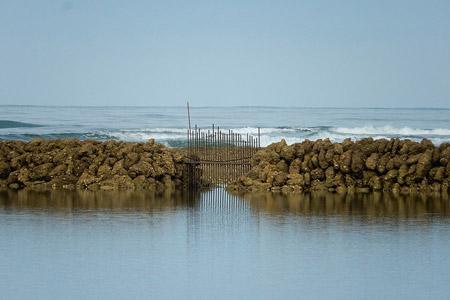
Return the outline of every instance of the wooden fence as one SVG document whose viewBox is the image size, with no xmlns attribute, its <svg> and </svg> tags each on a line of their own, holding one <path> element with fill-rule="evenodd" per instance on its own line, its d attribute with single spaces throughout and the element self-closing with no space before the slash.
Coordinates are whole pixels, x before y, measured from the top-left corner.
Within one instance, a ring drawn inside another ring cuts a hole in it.
<svg viewBox="0 0 450 300">
<path fill-rule="evenodd" d="M 213 125 L 212 129 L 201 129 L 196 127 L 187 131 L 188 148 L 187 155 L 188 173 L 190 186 L 194 186 L 198 184 L 225 185 L 233 181 L 250 170 L 252 157 L 260 147 L 260 129 L 258 128 L 257 136 L 236 133 L 231 130 L 223 130 Z"/>
</svg>

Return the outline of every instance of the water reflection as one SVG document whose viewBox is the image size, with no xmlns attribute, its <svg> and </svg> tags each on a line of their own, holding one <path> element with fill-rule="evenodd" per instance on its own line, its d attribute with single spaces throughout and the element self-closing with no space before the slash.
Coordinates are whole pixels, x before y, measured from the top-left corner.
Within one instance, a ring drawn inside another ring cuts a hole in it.
<svg viewBox="0 0 450 300">
<path fill-rule="evenodd" d="M 448 270 L 450 266 L 450 212 L 448 196 L 395 196 L 391 194 L 344 195 L 328 194 L 230 194 L 220 188 L 207 191 L 191 193 L 185 192 L 159 195 L 141 191 L 56 191 L 46 192 L 18 191 L 0 191 L 0 298 L 9 299 L 87 299 L 137 298 L 150 299 L 298 299 L 300 294 L 305 299 L 429 298 L 448 299 Z"/>
<path fill-rule="evenodd" d="M 330 216 L 334 215 L 347 216 L 361 215 L 373 217 L 389 216 L 403 218 L 435 215 L 450 217 L 450 203 L 447 194 L 425 195 L 421 194 L 409 195 L 395 195 L 391 193 L 349 194 L 344 195 L 329 193 L 289 194 L 287 195 L 279 193 L 249 193 L 239 195 L 244 199 L 250 203 L 253 210 L 259 212 L 263 212 L 275 215 L 291 214 L 300 215 L 307 215 Z"/>
<path fill-rule="evenodd" d="M 22 191 L 0 191 L 0 209 L 5 210 L 16 210 L 21 209 L 55 211 L 89 210 L 116 211 L 140 211 L 144 212 L 172 210 L 178 208 L 185 208 L 192 207 L 199 193 L 191 193 L 189 194 L 181 192 L 158 194 L 148 191 L 66 191 L 60 190 L 40 192 L 34 191 L 20 190 Z"/>
<path fill-rule="evenodd" d="M 31 191 L 0 191 L 0 210 L 17 210 L 21 209 L 55 211 L 101 210 L 116 211 L 138 211 L 142 212 L 163 211 L 168 211 L 180 209 L 189 210 L 210 215 L 233 216 L 237 218 L 251 214 L 287 215 L 328 216 L 336 215 L 345 216 L 361 215 L 375 217 L 389 216 L 402 218 L 432 216 L 432 215 L 450 217 L 450 202 L 447 194 L 437 195 L 396 195 L 389 193 L 352 194 L 343 195 L 328 193 L 295 194 L 263 193 L 231 194 L 220 188 L 202 192 L 184 191 L 162 194 L 145 191 L 50 191 L 43 192 Z"/>
</svg>

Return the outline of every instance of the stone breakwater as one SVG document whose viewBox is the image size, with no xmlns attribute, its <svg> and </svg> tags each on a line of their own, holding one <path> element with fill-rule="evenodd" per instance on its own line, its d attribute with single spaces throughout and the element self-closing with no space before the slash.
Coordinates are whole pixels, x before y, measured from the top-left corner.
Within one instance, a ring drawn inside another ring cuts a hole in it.
<svg viewBox="0 0 450 300">
<path fill-rule="evenodd" d="M 20 189 L 24 188 L 39 189 L 101 189 L 105 190 L 118 189 L 141 189 L 162 190 L 173 189 L 183 184 L 183 156 L 181 151 L 167 148 L 151 140 L 146 143 L 137 143 L 113 141 L 100 142 L 94 141 L 61 140 L 57 141 L 38 140 L 29 142 L 13 141 L 0 141 L 0 188 Z"/>
<path fill-rule="evenodd" d="M 430 141 L 425 139 L 420 142 L 395 139 L 388 140 L 384 139 L 377 140 L 367 139 L 355 142 L 348 139 L 340 143 L 333 143 L 327 140 L 307 141 L 291 145 L 287 145 L 285 141 L 272 144 L 256 153 L 252 160 L 252 168 L 248 173 L 230 186 L 231 189 L 252 191 L 263 190 L 281 191 L 285 192 L 294 191 L 326 191 L 342 193 L 349 192 L 390 191 L 403 193 L 422 192 L 448 192 L 450 180 L 450 144 L 433 145 Z"/>
</svg>

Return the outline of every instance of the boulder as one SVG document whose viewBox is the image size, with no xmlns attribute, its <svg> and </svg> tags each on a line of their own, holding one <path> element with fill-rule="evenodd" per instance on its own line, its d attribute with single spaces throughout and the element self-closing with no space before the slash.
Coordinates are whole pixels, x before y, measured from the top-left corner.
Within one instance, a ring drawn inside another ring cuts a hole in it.
<svg viewBox="0 0 450 300">
<path fill-rule="evenodd" d="M 303 144 L 301 143 L 296 143 L 298 144 L 294 144 L 293 146 L 295 150 L 295 157 L 301 161 L 303 158 L 306 152 L 306 150 Z"/>
<path fill-rule="evenodd" d="M 78 152 L 81 157 L 84 156 L 89 156 L 94 155 L 97 151 L 97 149 L 93 142 L 88 141 L 84 143 L 83 144 L 80 148 L 79 152 Z"/>
<path fill-rule="evenodd" d="M 324 170 L 328 168 L 329 166 L 327 155 L 327 150 L 325 149 L 321 149 L 319 153 L 318 158 L 319 167 Z"/>
<path fill-rule="evenodd" d="M 297 158 L 296 159 L 292 161 L 289 167 L 289 173 L 300 173 L 301 167 L 302 162 L 301 159 Z"/>
<path fill-rule="evenodd" d="M 432 150 L 428 150 L 423 153 L 420 156 L 417 162 L 416 175 L 418 178 L 422 178 L 426 176 L 432 166 Z"/>
<path fill-rule="evenodd" d="M 45 163 L 43 164 L 38 166 L 32 169 L 29 175 L 29 179 L 32 181 L 39 181 L 41 180 L 46 181 L 50 181 L 51 177 L 51 174 L 50 174 L 54 167 L 53 163 Z"/>
<path fill-rule="evenodd" d="M 370 178 L 369 185 L 374 191 L 378 191 L 382 189 L 382 179 L 380 177 L 376 176 L 373 176 Z"/>
<path fill-rule="evenodd" d="M 280 154 L 283 148 L 285 148 L 287 145 L 286 141 L 283 139 L 281 139 L 280 142 L 274 143 L 270 144 L 272 145 L 267 146 L 267 148 L 274 151 L 278 154 Z"/>
<path fill-rule="evenodd" d="M 377 166 L 377 170 L 379 174 L 384 174 L 387 170 L 386 166 L 388 162 L 390 159 L 390 155 L 389 153 L 385 153 L 378 161 Z"/>
<path fill-rule="evenodd" d="M 341 155 L 338 163 L 339 165 L 339 167 L 342 173 L 349 173 L 351 170 L 352 155 L 352 151 L 350 150 L 348 150 L 342 154 Z"/>
<path fill-rule="evenodd" d="M 113 165 L 112 171 L 111 169 L 111 174 L 114 175 L 119 175 L 121 176 L 126 175 L 128 174 L 124 167 L 124 161 L 123 159 L 118 161 Z"/>
<path fill-rule="evenodd" d="M 417 164 L 418 161 L 421 155 L 422 154 L 417 154 L 409 156 L 407 160 L 406 159 L 406 164 L 408 165 Z"/>
<path fill-rule="evenodd" d="M 52 177 L 60 176 L 66 173 L 67 169 L 67 165 L 65 164 L 55 166 L 50 172 L 49 175 Z"/>
<path fill-rule="evenodd" d="M 364 160 L 363 153 L 360 151 L 354 151 L 352 154 L 351 168 L 352 172 L 357 173 L 362 172 L 364 168 Z"/>
<path fill-rule="evenodd" d="M 341 194 L 345 194 L 347 191 L 347 187 L 343 185 L 339 185 L 341 186 L 337 186 L 335 190 L 337 192 L 335 193 Z"/>
<path fill-rule="evenodd" d="M 302 174 L 294 173 L 289 173 L 287 179 L 288 177 L 287 184 L 287 185 L 292 186 L 298 186 L 302 187 L 305 185 L 304 178 Z"/>
<path fill-rule="evenodd" d="M 367 158 L 366 163 L 366 167 L 370 170 L 375 170 L 377 168 L 377 164 L 379 159 L 379 157 L 378 153 L 373 153 Z"/>
<path fill-rule="evenodd" d="M 324 192 L 328 190 L 324 183 L 319 180 L 313 180 L 311 183 L 310 191 L 320 192 Z"/>
<path fill-rule="evenodd" d="M 304 156 L 301 167 L 301 171 L 304 172 L 308 172 L 314 168 L 314 167 L 311 161 L 311 154 L 308 154 Z"/>
<path fill-rule="evenodd" d="M 288 173 L 289 171 L 289 166 L 285 160 L 283 159 L 279 161 L 276 165 L 277 170 L 284 173 Z"/>
<path fill-rule="evenodd" d="M 155 178 L 156 172 L 152 164 L 142 160 L 137 163 L 131 166 L 128 171 L 132 178 L 137 177 L 135 176 L 143 175 L 147 178 L 151 177 Z"/>
<path fill-rule="evenodd" d="M 279 187 L 285 185 L 286 181 L 287 183 L 288 175 L 286 173 L 280 172 L 276 172 L 276 173 L 273 179 L 273 186 L 277 186 Z"/>
<path fill-rule="evenodd" d="M 335 154 L 340 155 L 344 153 L 343 146 L 341 144 L 337 143 L 336 144 L 335 143 L 333 147 L 334 153 Z"/>
<path fill-rule="evenodd" d="M 108 164 L 104 164 L 99 167 L 97 171 L 97 176 L 103 179 L 109 178 L 112 174 L 112 169 Z"/>
<path fill-rule="evenodd" d="M 325 177 L 324 171 L 322 169 L 318 168 L 317 168 L 311 171 L 311 179 L 314 180 L 319 180 L 319 181 L 324 179 Z"/>
<path fill-rule="evenodd" d="M 4 179 L 8 178 L 9 174 L 11 170 L 11 169 L 10 165 L 6 162 L 2 160 L 0 160 L 0 179 Z"/>
<path fill-rule="evenodd" d="M 443 167 L 436 167 L 431 169 L 429 174 L 432 179 L 438 182 L 442 182 L 445 178 L 445 168 Z"/>
<path fill-rule="evenodd" d="M 328 167 L 325 172 L 325 178 L 328 179 L 334 179 L 335 173 L 335 171 L 333 167 Z"/>
<path fill-rule="evenodd" d="M 86 188 L 90 186 L 92 184 L 97 183 L 101 180 L 100 179 L 87 171 L 85 171 L 79 178 L 76 185 L 82 188 Z M 68 174 L 68 175 L 72 175 L 73 176 L 72 174 Z"/>
<path fill-rule="evenodd" d="M 336 186 L 335 181 L 335 172 L 333 167 L 328 167 L 325 172 L 325 185 L 329 188 Z"/>
<path fill-rule="evenodd" d="M 72 175 L 68 175 L 64 174 L 55 177 L 50 180 L 49 185 L 52 189 L 75 189 L 77 184 L 78 178 Z"/>
<path fill-rule="evenodd" d="M 278 153 L 277 153 L 272 149 L 267 148 L 256 152 L 252 159 L 252 165 L 257 165 L 261 162 L 267 162 L 271 164 L 276 164 L 280 159 L 280 157 Z"/>
<path fill-rule="evenodd" d="M 296 150 L 294 146 L 284 145 L 283 145 L 279 154 L 280 158 L 288 162 L 291 162 L 295 157 Z"/>
<path fill-rule="evenodd" d="M 17 170 L 12 172 L 11 172 L 6 180 L 6 181 L 8 185 L 14 183 L 18 183 L 19 181 L 19 171 Z"/>
<path fill-rule="evenodd" d="M 116 175 L 109 179 L 99 182 L 100 189 L 105 190 L 130 189 L 134 189 L 135 187 L 133 181 L 129 176 L 125 175 Z"/>
<path fill-rule="evenodd" d="M 384 177 L 384 180 L 387 181 L 395 181 L 397 178 L 399 174 L 399 171 L 394 169 L 389 171 L 388 171 Z"/>
<path fill-rule="evenodd" d="M 24 167 L 18 171 L 17 179 L 20 183 L 25 184 L 27 184 L 30 180 L 30 170 L 28 168 Z"/>
<path fill-rule="evenodd" d="M 308 172 L 307 172 L 303 174 L 304 178 L 304 185 L 306 186 L 310 186 L 311 182 L 311 174 Z"/>
<path fill-rule="evenodd" d="M 342 173 L 338 173 L 334 176 L 333 185 L 334 186 L 338 187 L 341 186 L 345 186 L 345 177 Z"/>
</svg>

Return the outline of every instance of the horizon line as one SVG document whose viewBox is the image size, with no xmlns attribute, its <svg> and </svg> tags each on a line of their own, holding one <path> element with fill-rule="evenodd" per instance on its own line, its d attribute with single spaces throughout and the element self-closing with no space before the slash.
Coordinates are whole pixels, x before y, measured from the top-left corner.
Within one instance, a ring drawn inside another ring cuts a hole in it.
<svg viewBox="0 0 450 300">
<path fill-rule="evenodd" d="M 430 107 L 398 106 L 386 107 L 356 106 L 296 106 L 274 105 L 230 105 L 226 106 L 222 105 L 213 106 L 209 105 L 193 106 L 190 103 L 190 108 L 288 108 L 311 109 L 434 109 L 432 110 L 439 109 L 450 110 L 450 107 Z M 0 107 L 49 107 L 72 108 L 181 108 L 186 106 L 184 105 L 49 105 L 27 104 L 0 104 Z"/>
</svg>

